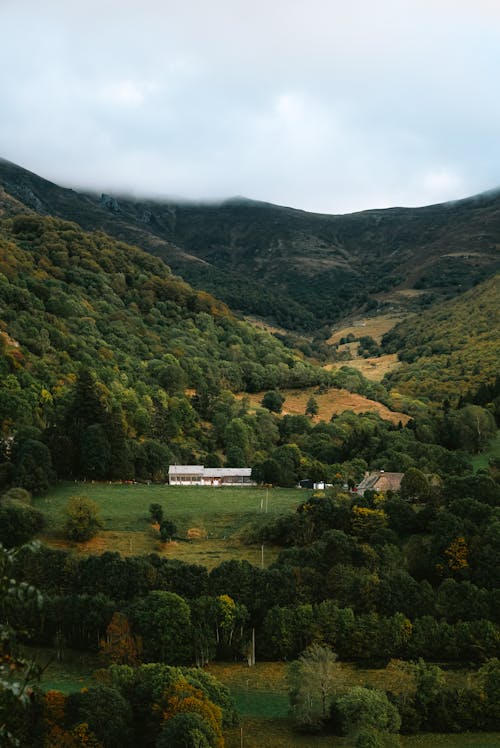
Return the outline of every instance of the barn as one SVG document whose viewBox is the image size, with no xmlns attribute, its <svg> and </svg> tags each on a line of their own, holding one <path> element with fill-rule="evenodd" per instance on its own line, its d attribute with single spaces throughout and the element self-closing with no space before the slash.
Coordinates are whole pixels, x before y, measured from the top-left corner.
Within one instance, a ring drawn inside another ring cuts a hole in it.
<svg viewBox="0 0 500 748">
<path fill-rule="evenodd" d="M 169 484 L 173 486 L 253 486 L 257 484 L 252 479 L 251 474 L 252 470 L 250 467 L 232 468 L 206 468 L 202 465 L 169 465 Z"/>
</svg>

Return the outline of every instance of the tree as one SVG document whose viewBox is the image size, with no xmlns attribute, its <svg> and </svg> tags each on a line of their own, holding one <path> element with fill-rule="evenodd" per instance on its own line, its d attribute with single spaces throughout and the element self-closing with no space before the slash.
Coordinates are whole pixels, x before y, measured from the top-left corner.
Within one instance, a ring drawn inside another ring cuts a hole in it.
<svg viewBox="0 0 500 748">
<path fill-rule="evenodd" d="M 149 511 L 152 521 L 159 524 L 162 522 L 164 513 L 161 504 L 157 503 L 152 503 L 149 507 Z"/>
<path fill-rule="evenodd" d="M 337 715 L 343 735 L 352 735 L 364 731 L 369 731 L 397 733 L 401 725 L 401 720 L 397 709 L 389 700 L 385 692 L 375 689 L 356 686 L 336 698 L 334 705 L 334 711 Z"/>
<path fill-rule="evenodd" d="M 51 455 L 47 446 L 43 443 L 35 439 L 28 439 L 23 442 L 18 451 L 14 466 L 13 473 L 14 482 L 18 485 L 36 494 L 47 490 L 54 477 L 52 469 Z"/>
<path fill-rule="evenodd" d="M 85 429 L 81 435 L 80 448 L 80 473 L 87 478 L 92 479 L 101 480 L 107 476 L 111 455 L 111 447 L 104 428 L 101 424 L 92 424 Z"/>
<path fill-rule="evenodd" d="M 160 524 L 160 537 L 162 542 L 169 542 L 176 533 L 177 532 L 177 528 L 174 522 L 167 519 L 163 519 Z"/>
<path fill-rule="evenodd" d="M 102 526 L 102 523 L 98 515 L 99 509 L 95 502 L 83 496 L 74 496 L 69 501 L 65 509 L 67 517 L 65 528 L 65 533 L 68 539 L 77 542 L 84 542 L 94 537 Z"/>
<path fill-rule="evenodd" d="M 207 746 L 211 748 L 223 748 L 224 742 L 222 731 L 222 711 L 220 707 L 213 703 L 201 689 L 195 687 L 183 677 L 169 688 L 164 691 L 158 703 L 153 706 L 154 711 L 160 714 L 165 725 L 166 725 L 177 716 L 181 714 L 197 714 L 209 729 L 201 730 L 201 734 L 206 742 L 193 742 L 187 743 L 188 748 L 192 746 L 195 748 Z M 167 745 L 163 741 L 159 745 Z M 195 733 L 200 731 L 198 726 Z M 174 742 L 170 745 L 179 745 Z"/>
<path fill-rule="evenodd" d="M 130 616 L 135 629 L 142 635 L 144 658 L 150 661 L 171 664 L 183 663 L 191 658 L 191 620 L 190 609 L 185 600 L 175 593 L 163 591 L 154 591 L 139 599 L 130 607 Z"/>
<path fill-rule="evenodd" d="M 208 723 L 201 715 L 196 712 L 180 712 L 165 722 L 161 732 L 156 742 L 156 748 L 194 748 L 211 748 L 215 745 L 216 735 Z"/>
<path fill-rule="evenodd" d="M 2 499 L 0 506 L 0 541 L 5 547 L 10 548 L 20 545 L 29 541 L 43 528 L 44 522 L 44 517 L 42 513 L 28 504 L 12 499 Z"/>
<path fill-rule="evenodd" d="M 279 391 L 275 390 L 270 391 L 266 392 L 261 402 L 262 406 L 268 409 L 269 411 L 277 413 L 281 413 L 282 407 L 285 400 L 283 396 Z"/>
<path fill-rule="evenodd" d="M 128 619 L 121 612 L 115 612 L 106 630 L 106 637 L 100 641 L 100 655 L 107 664 L 125 664 L 137 666 L 139 662 L 139 656 L 137 639 L 132 635 Z"/>
<path fill-rule="evenodd" d="M 469 404 L 457 411 L 450 413 L 448 419 L 450 426 L 451 435 L 454 442 L 454 446 L 477 454 L 483 450 L 486 445 L 494 436 L 496 432 L 496 426 L 494 417 L 491 412 L 477 405 Z"/>
<path fill-rule="evenodd" d="M 24 745 L 29 745 L 35 731 L 33 708 L 33 703 L 30 698 L 32 691 L 31 687 L 38 679 L 40 672 L 39 668 L 34 661 L 26 659 L 18 650 L 17 636 L 19 632 L 14 626 L 6 613 L 10 602 L 31 605 L 41 608 L 43 604 L 42 595 L 37 589 L 25 582 L 18 582 L 13 576 L 13 566 L 19 549 L 7 551 L 0 543 L 0 609 L 2 613 L 0 620 L 0 745 L 18 747 L 21 739 Z"/>
<path fill-rule="evenodd" d="M 424 502 L 428 500 L 431 494 L 431 487 L 428 480 L 422 471 L 414 467 L 410 467 L 405 473 L 401 481 L 400 492 L 402 498 L 409 501 Z"/>
<path fill-rule="evenodd" d="M 103 685 L 97 685 L 69 695 L 66 700 L 66 713 L 68 722 L 74 727 L 85 723 L 106 748 L 113 748 L 130 745 L 131 729 L 131 713 L 130 706 L 123 696 L 116 689 Z"/>
<path fill-rule="evenodd" d="M 290 688 L 289 694 L 293 713 L 296 720 L 302 727 L 307 727 L 311 729 L 318 729 L 329 714 L 331 697 L 343 684 L 344 678 L 341 667 L 337 660 L 337 655 L 329 648 L 314 643 L 295 661 L 290 664 L 287 675 Z"/>
<path fill-rule="evenodd" d="M 317 400 L 312 395 L 308 400 L 306 405 L 305 414 L 312 417 L 318 414 L 319 408 Z"/>
</svg>

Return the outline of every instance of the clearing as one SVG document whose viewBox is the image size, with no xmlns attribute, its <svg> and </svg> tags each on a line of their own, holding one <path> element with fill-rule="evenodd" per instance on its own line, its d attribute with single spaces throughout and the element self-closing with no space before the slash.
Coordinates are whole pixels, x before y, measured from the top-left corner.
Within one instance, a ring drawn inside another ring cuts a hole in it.
<svg viewBox="0 0 500 748">
<path fill-rule="evenodd" d="M 298 390 L 279 390 L 285 399 L 282 409 L 282 415 L 304 415 L 307 403 L 310 397 L 314 397 L 318 405 L 318 415 L 313 419 L 314 423 L 320 420 L 330 421 L 333 415 L 338 415 L 348 410 L 355 413 L 374 412 L 384 419 L 390 421 L 396 425 L 401 421 L 405 425 L 410 418 L 407 414 L 391 410 L 381 403 L 344 389 L 330 388 L 326 393 L 318 393 L 316 386 Z M 254 408 L 260 405 L 265 392 L 258 393 L 240 393 L 239 397 L 247 397 Z"/>
<path fill-rule="evenodd" d="M 268 566 L 275 560 L 280 548 L 266 545 L 263 560 L 261 546 L 244 544 L 240 536 L 251 523 L 266 521 L 266 516 L 292 512 L 308 495 L 302 489 L 206 487 L 172 487 L 165 485 L 77 482 L 61 482 L 45 495 L 34 499 L 34 505 L 45 514 L 47 525 L 41 539 L 52 547 L 71 548 L 86 554 L 98 554 L 108 551 L 119 551 L 123 556 L 155 553 L 190 563 L 199 563 L 211 568 L 225 560 L 234 559 L 247 560 L 252 564 Z M 99 507 L 103 528 L 96 537 L 85 543 L 70 543 L 64 539 L 65 506 L 72 496 L 85 496 L 95 501 Z M 151 503 L 161 503 L 166 518 L 173 520 L 177 527 L 176 539 L 168 544 L 159 541 L 158 526 L 151 523 L 148 510 Z"/>
<path fill-rule="evenodd" d="M 344 327 L 333 329 L 331 336 L 327 341 L 328 344 L 333 345 L 338 344 L 341 338 L 347 337 L 350 334 L 357 338 L 364 336 L 371 336 L 376 342 L 380 344 L 383 335 L 408 316 L 400 313 L 388 313 L 372 317 L 364 317 L 353 319 L 349 325 L 344 321 Z"/>
<path fill-rule="evenodd" d="M 385 375 L 399 367 L 401 363 L 398 358 L 397 354 L 386 354 L 378 357 L 372 357 L 366 358 L 358 356 L 354 356 L 347 360 L 336 363 L 327 364 L 324 368 L 328 370 L 334 370 L 347 365 L 360 371 L 366 379 L 377 382 L 381 382 Z M 357 346 L 357 343 L 351 343 L 341 347 L 341 348 L 350 346 L 351 351 L 353 346 Z"/>
</svg>

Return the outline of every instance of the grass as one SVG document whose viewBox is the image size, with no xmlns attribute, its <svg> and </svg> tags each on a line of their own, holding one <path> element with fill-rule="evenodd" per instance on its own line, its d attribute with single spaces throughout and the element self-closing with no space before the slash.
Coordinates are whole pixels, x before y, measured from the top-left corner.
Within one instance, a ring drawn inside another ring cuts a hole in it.
<svg viewBox="0 0 500 748">
<path fill-rule="evenodd" d="M 318 405 L 318 415 L 312 420 L 315 422 L 320 420 L 329 421 L 333 415 L 337 415 L 347 410 L 357 413 L 372 412 L 378 413 L 381 418 L 388 420 L 397 425 L 401 421 L 404 425 L 409 420 L 409 416 L 404 413 L 392 411 L 383 404 L 347 390 L 332 388 L 322 394 L 317 392 L 315 387 L 298 390 L 279 390 L 285 399 L 282 409 L 282 414 L 299 415 L 304 415 L 307 402 L 313 395 Z M 244 393 L 254 407 L 260 406 L 264 392 L 250 394 Z"/>
<path fill-rule="evenodd" d="M 274 748 L 306 748 L 336 745 L 342 748 L 353 745 L 349 739 L 330 736 L 311 736 L 295 734 L 288 716 L 288 700 L 285 676 L 286 664 L 281 662 L 258 663 L 251 669 L 242 664 L 212 663 L 207 669 L 217 678 L 230 687 L 240 716 L 240 726 L 225 732 L 226 748 L 241 748 L 242 729 L 244 748 L 260 748 L 264 745 Z M 34 657 L 42 665 L 46 665 L 40 685 L 43 690 L 57 689 L 67 694 L 93 684 L 92 672 L 101 666 L 98 656 L 69 650 L 64 652 L 64 662 L 55 662 L 52 650 L 26 648 L 26 655 Z M 400 737 L 401 748 L 491 748 L 500 746 L 500 733 L 468 733 L 459 735 L 442 735 L 434 734 Z M 370 670 L 360 669 L 346 663 L 342 663 L 347 685 L 368 684 L 378 687 L 389 686 L 384 669 Z M 467 674 L 459 671 L 447 672 L 447 680 L 454 682 L 467 678 Z"/>
<path fill-rule="evenodd" d="M 398 358 L 397 354 L 386 354 L 382 356 L 366 358 L 356 356 L 345 361 L 335 364 L 328 364 L 325 368 L 330 370 L 338 368 L 343 365 L 354 368 L 360 371 L 366 379 L 377 382 L 381 382 L 385 375 L 399 367 L 401 363 Z M 350 346 L 350 351 L 358 344 L 346 344 Z"/>
<path fill-rule="evenodd" d="M 92 673 L 102 666 L 97 655 L 69 650 L 64 650 L 62 662 L 57 661 L 53 650 L 48 648 L 35 649 L 29 646 L 22 649 L 27 656 L 33 659 L 43 670 L 39 684 L 42 691 L 58 690 L 66 694 L 80 690 L 93 684 Z"/>
<path fill-rule="evenodd" d="M 244 748 L 260 748 L 265 745 L 274 748 L 306 748 L 336 745 L 340 748 L 354 745 L 351 740 L 330 735 L 310 736 L 294 733 L 291 721 L 288 717 L 288 702 L 286 680 L 286 664 L 281 662 L 263 662 L 250 669 L 242 664 L 212 663 L 209 667 L 210 672 L 229 687 L 233 695 L 240 718 L 240 726 L 226 732 L 226 748 L 240 748 L 242 736 Z M 441 735 L 433 734 L 413 736 L 399 736 L 402 748 L 478 748 L 500 747 L 500 733 L 467 733 L 460 735 Z M 346 686 L 369 685 L 380 688 L 389 688 L 391 678 L 385 669 L 361 669 L 347 663 L 342 663 Z M 448 671 L 445 678 L 450 685 L 458 685 L 468 680 L 468 674 L 462 671 Z"/>
<path fill-rule="evenodd" d="M 490 443 L 487 450 L 479 454 L 471 456 L 471 460 L 474 470 L 476 471 L 482 468 L 488 468 L 490 459 L 495 459 L 500 460 L 500 430 L 498 430 L 494 439 Z"/>
<path fill-rule="evenodd" d="M 346 337 L 351 334 L 357 338 L 363 336 L 370 336 L 378 343 L 380 343 L 383 335 L 393 328 L 397 324 L 407 317 L 407 315 L 395 314 L 383 314 L 371 317 L 360 318 L 353 320 L 351 325 L 338 329 L 332 331 L 332 335 L 327 342 L 332 345 L 337 344 L 341 338 Z"/>
<path fill-rule="evenodd" d="M 185 487 L 133 484 L 97 483 L 77 483 L 65 482 L 59 484 L 43 496 L 36 499 L 34 503 L 45 514 L 47 525 L 42 540 L 55 547 L 73 547 L 84 553 L 101 553 L 105 551 L 117 551 L 124 555 L 141 555 L 153 552 L 190 563 L 200 563 L 210 568 L 228 559 L 245 559 L 259 566 L 262 561 L 261 546 L 248 546 L 241 540 L 245 530 L 252 523 L 265 521 L 266 517 L 293 511 L 306 495 L 299 489 L 285 489 Z M 63 530 L 65 518 L 64 509 L 70 497 L 78 495 L 90 498 L 99 505 L 103 528 L 97 537 L 86 543 L 70 544 L 64 539 Z M 150 503 L 161 503 L 165 516 L 173 520 L 177 527 L 176 541 L 169 543 L 160 543 L 157 526 L 152 525 L 149 516 Z M 267 546 L 264 550 L 264 566 L 274 561 L 279 551 L 277 547 Z M 199 537 L 187 543 L 188 532 L 194 529 Z"/>
</svg>

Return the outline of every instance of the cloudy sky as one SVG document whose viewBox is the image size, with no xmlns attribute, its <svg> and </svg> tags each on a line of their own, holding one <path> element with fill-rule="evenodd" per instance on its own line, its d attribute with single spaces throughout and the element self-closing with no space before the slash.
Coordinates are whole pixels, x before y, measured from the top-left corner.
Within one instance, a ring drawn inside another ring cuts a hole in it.
<svg viewBox="0 0 500 748">
<path fill-rule="evenodd" d="M 238 195 L 316 211 L 334 213 L 394 205 L 419 205 L 459 198 L 500 185 L 500 4 L 495 0 L 185 0 L 85 0 L 0 0 L 0 155 L 60 184 L 137 194 L 209 199 Z"/>
</svg>

